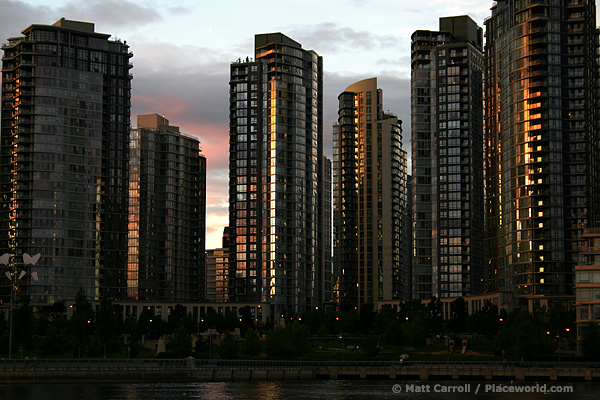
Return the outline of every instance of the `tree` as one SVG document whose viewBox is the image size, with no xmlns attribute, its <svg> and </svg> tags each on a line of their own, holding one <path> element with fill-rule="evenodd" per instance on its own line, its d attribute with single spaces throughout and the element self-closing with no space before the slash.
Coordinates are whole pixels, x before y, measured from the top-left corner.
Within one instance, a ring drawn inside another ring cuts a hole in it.
<svg viewBox="0 0 600 400">
<path fill-rule="evenodd" d="M 326 325 L 321 325 L 317 333 L 319 337 L 325 337 L 329 335 L 330 333 L 331 332 L 327 329 Z"/>
<path fill-rule="evenodd" d="M 327 330 L 326 323 L 326 317 L 327 319 L 326 313 L 321 310 L 312 310 L 303 313 L 301 319 L 302 317 L 302 324 L 306 325 L 310 330 L 312 334 L 317 334 L 323 325 Z"/>
<path fill-rule="evenodd" d="M 361 347 L 367 357 L 372 359 L 373 358 L 379 354 L 380 348 L 377 336 L 370 335 L 365 338 L 362 343 Z"/>
<path fill-rule="evenodd" d="M 262 344 L 259 336 L 257 332 L 253 329 L 249 328 L 246 332 L 244 336 L 244 340 L 242 344 L 242 354 L 250 358 L 257 358 L 261 354 L 262 350 Z"/>
<path fill-rule="evenodd" d="M 54 355 L 59 356 L 65 354 L 69 349 L 70 342 L 69 342 L 70 320 L 69 322 L 64 314 L 56 314 L 53 318 L 47 331 L 41 340 L 38 345 L 43 356 L 47 356 Z"/>
<path fill-rule="evenodd" d="M 302 325 L 296 321 L 293 323 L 287 325 L 285 329 L 286 331 L 287 347 L 289 350 L 289 357 L 293 358 L 300 357 L 306 354 L 311 351 L 309 342 L 310 332 L 306 326 Z"/>
<path fill-rule="evenodd" d="M 340 313 L 338 325 L 341 332 L 346 333 L 357 333 L 360 326 L 360 321 L 358 312 L 353 309 L 351 310 L 343 311 Z"/>
<path fill-rule="evenodd" d="M 73 343 L 74 353 L 76 353 L 78 357 L 81 357 L 81 349 L 86 339 L 91 333 L 91 329 L 94 313 L 91 305 L 87 299 L 82 286 L 75 296 L 75 301 L 73 313 L 71 320 L 71 338 Z"/>
<path fill-rule="evenodd" d="M 31 346 L 35 324 L 35 318 L 33 313 L 33 309 L 29 304 L 29 296 L 21 296 L 18 308 L 14 316 L 14 322 L 13 339 L 21 348 L 22 352 Z"/>
<path fill-rule="evenodd" d="M 372 303 L 368 303 L 361 305 L 359 314 L 360 326 L 361 331 L 366 333 L 370 332 L 373 328 L 373 321 L 375 316 L 374 307 Z"/>
<path fill-rule="evenodd" d="M 476 311 L 468 317 L 466 326 L 468 331 L 480 334 L 492 334 L 498 332 L 500 325 L 500 318 L 498 314 L 498 307 L 490 302 L 489 300 L 486 300 L 482 309 Z"/>
<path fill-rule="evenodd" d="M 105 295 L 101 301 L 96 318 L 97 326 L 96 334 L 103 348 L 103 353 L 105 359 L 108 345 L 114 345 L 117 340 L 116 328 L 117 326 L 117 319 L 111 299 Z"/>
<path fill-rule="evenodd" d="M 241 307 L 238 311 L 240 315 L 241 323 L 241 334 L 245 334 L 247 330 L 253 328 L 254 326 L 254 320 L 252 312 L 252 308 L 249 306 L 243 306 L 245 307 Z"/>
<path fill-rule="evenodd" d="M 448 326 L 450 330 L 454 332 L 459 333 L 463 332 L 467 322 L 468 314 L 468 310 L 466 301 L 461 297 L 460 297 L 450 303 L 450 320 Z"/>
<path fill-rule="evenodd" d="M 403 342 L 402 333 L 402 326 L 399 321 L 394 321 L 390 324 L 389 324 L 385 332 L 384 341 L 386 344 L 399 345 Z"/>
<path fill-rule="evenodd" d="M 443 305 L 440 299 L 436 297 L 432 296 L 430 302 L 426 305 L 426 309 L 427 313 L 426 318 L 430 321 L 431 329 L 435 334 L 443 332 L 444 327 L 443 320 Z"/>
<path fill-rule="evenodd" d="M 373 323 L 373 328 L 377 334 L 382 334 L 386 333 L 389 326 L 393 323 L 398 321 L 397 313 L 394 311 L 390 305 L 384 305 L 377 313 L 374 318 Z"/>
<path fill-rule="evenodd" d="M 158 337 L 163 334 L 164 330 L 164 323 L 160 316 L 156 316 L 153 310 L 146 308 L 144 308 L 140 314 L 137 324 L 138 334 L 141 335 L 147 335 L 154 338 Z"/>
<path fill-rule="evenodd" d="M 272 330 L 268 332 L 266 340 L 266 352 L 269 357 L 274 358 L 286 358 L 287 354 L 285 339 L 285 328 L 279 325 Z"/>
<path fill-rule="evenodd" d="M 218 352 L 222 360 L 223 359 L 234 359 L 238 358 L 239 348 L 238 343 L 233 336 L 230 331 L 226 331 L 218 347 Z"/>
<path fill-rule="evenodd" d="M 425 344 L 427 336 L 429 335 L 430 329 L 428 321 L 425 319 L 423 315 L 418 315 L 414 318 L 410 319 L 406 322 L 402 324 L 402 337 L 409 343 L 416 346 Z"/>
<path fill-rule="evenodd" d="M 582 352 L 584 355 L 590 358 L 594 361 L 600 360 L 600 346 L 598 345 L 600 342 L 600 328 L 596 322 L 592 320 L 587 326 L 581 340 Z"/>
<path fill-rule="evenodd" d="M 286 359 L 290 359 L 303 356 L 311 350 L 309 342 L 310 330 L 305 326 L 298 323 L 298 321 L 294 321 L 293 323 L 289 324 L 284 327 L 278 326 L 267 334 L 266 349 L 267 355 L 273 358 Z"/>
<path fill-rule="evenodd" d="M 541 343 L 543 339 L 539 331 L 535 326 L 531 319 L 527 318 L 522 321 L 522 322 L 515 326 L 515 354 L 525 360 L 533 360 L 539 356 L 542 352 L 542 345 Z"/>
<path fill-rule="evenodd" d="M 186 313 L 186 309 L 182 304 L 177 304 L 171 311 L 168 317 L 167 328 L 167 332 L 171 333 L 183 325 L 189 334 L 193 333 L 195 330 L 195 323 L 192 317 L 191 313 Z"/>
<path fill-rule="evenodd" d="M 169 340 L 167 344 L 168 348 L 168 352 L 179 358 L 184 358 L 189 356 L 193 353 L 192 337 L 188 334 L 186 326 L 181 325 L 171 336 L 170 334 Z"/>
</svg>

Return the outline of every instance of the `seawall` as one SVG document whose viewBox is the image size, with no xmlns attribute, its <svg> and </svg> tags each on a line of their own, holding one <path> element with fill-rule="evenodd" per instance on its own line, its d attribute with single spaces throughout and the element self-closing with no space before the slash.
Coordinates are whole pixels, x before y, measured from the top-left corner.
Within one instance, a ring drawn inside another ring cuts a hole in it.
<svg viewBox="0 0 600 400">
<path fill-rule="evenodd" d="M 407 362 L 401 363 L 383 362 L 325 362 L 202 360 L 186 359 L 188 360 L 29 360 L 26 364 L 21 360 L 0 362 L 0 383 L 97 382 L 199 382 L 226 381 L 262 381 L 336 379 L 414 380 L 471 380 L 496 381 L 600 381 L 600 365 L 594 363 L 483 363 Z"/>
</svg>

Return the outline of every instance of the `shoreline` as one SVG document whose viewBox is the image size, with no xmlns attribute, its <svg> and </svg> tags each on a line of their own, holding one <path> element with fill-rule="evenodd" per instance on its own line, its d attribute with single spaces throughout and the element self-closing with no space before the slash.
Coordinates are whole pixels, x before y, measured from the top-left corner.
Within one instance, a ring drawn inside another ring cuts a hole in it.
<svg viewBox="0 0 600 400">
<path fill-rule="evenodd" d="M 27 364 L 20 360 L 4 360 L 0 365 L 0 384 L 37 383 L 98 383 L 103 382 L 126 383 L 159 382 L 218 382 L 241 381 L 323 380 L 379 380 L 402 381 L 491 381 L 600 382 L 600 365 L 596 363 L 516 363 L 476 362 L 472 363 L 444 362 L 343 362 L 200 360 L 190 359 L 183 360 L 28 360 Z"/>
</svg>

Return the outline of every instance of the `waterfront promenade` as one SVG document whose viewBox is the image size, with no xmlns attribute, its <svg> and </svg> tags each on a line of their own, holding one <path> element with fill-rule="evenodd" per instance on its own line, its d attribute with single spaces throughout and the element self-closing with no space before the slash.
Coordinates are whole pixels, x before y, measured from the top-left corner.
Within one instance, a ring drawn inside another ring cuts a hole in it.
<svg viewBox="0 0 600 400">
<path fill-rule="evenodd" d="M 385 361 L 362 362 L 324 361 L 285 361 L 203 360 L 189 359 L 182 360 L 168 360 L 146 359 L 142 360 L 110 359 L 60 359 L 0 360 L 0 383 L 53 382 L 178 382 L 308 380 L 356 380 L 363 379 L 386 380 L 474 380 L 499 381 L 600 381 L 600 363 L 558 362 L 423 362 L 419 361 L 402 363 Z"/>
</svg>

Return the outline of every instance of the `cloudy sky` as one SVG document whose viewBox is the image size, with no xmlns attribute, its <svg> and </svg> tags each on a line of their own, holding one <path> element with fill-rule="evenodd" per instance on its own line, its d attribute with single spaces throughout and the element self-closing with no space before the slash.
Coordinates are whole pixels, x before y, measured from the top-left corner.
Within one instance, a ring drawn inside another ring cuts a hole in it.
<svg viewBox="0 0 600 400">
<path fill-rule="evenodd" d="M 337 97 L 349 84 L 375 76 L 384 92 L 384 109 L 397 114 L 404 122 L 404 146 L 408 149 L 410 142 L 410 36 L 416 30 L 438 30 L 439 16 L 470 15 L 482 28 L 484 19 L 490 15 L 491 0 L 264 0 L 152 0 L 0 0 L 0 41 L 4 43 L 32 24 L 52 24 L 61 18 L 95 23 L 95 30 L 127 41 L 133 54 L 132 124 L 138 114 L 161 113 L 184 132 L 198 137 L 207 158 L 207 248 L 220 247 L 223 227 L 227 224 L 228 136 L 228 84 L 230 63 L 241 57 L 253 56 L 254 35 L 258 33 L 281 32 L 301 43 L 303 48 L 314 50 L 324 59 L 325 141 L 325 154 L 331 158 L 332 125 L 337 119 Z"/>
</svg>

